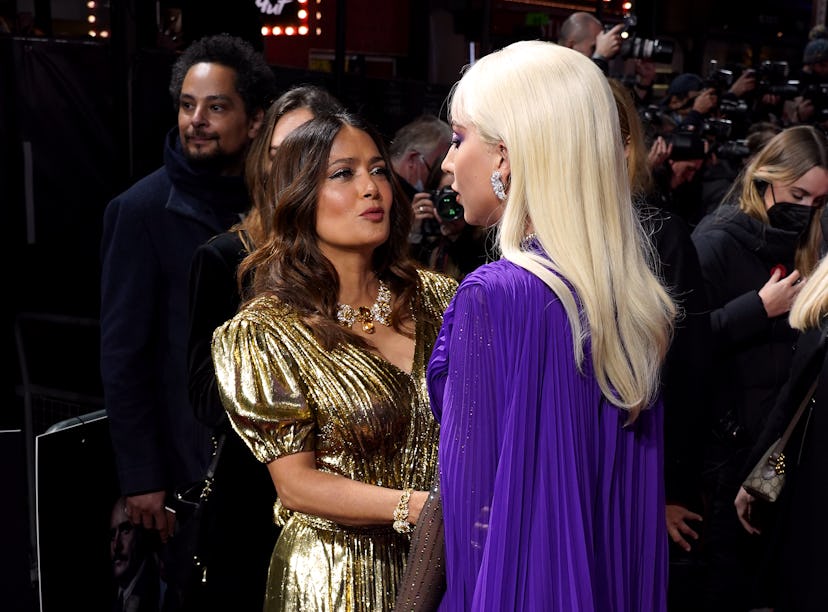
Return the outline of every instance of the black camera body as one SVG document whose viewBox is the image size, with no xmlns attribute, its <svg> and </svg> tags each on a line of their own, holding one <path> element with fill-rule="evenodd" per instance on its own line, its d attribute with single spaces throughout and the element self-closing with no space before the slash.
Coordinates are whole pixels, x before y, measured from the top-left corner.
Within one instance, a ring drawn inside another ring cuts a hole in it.
<svg viewBox="0 0 828 612">
<path fill-rule="evenodd" d="M 445 221 L 453 221 L 463 217 L 464 211 L 462 206 L 457 201 L 458 194 L 451 187 L 447 186 L 430 192 L 431 198 L 434 203 L 436 212 L 439 217 Z"/>
<path fill-rule="evenodd" d="M 720 95 L 728 90 L 733 85 L 734 79 L 734 74 L 732 70 L 719 68 L 712 68 L 704 82 L 703 87 L 706 89 L 711 88 L 715 89 Z"/>
<path fill-rule="evenodd" d="M 705 159 L 707 152 L 707 146 L 704 138 L 696 132 L 686 131 L 675 131 L 664 136 L 665 138 L 672 146 L 670 154 L 670 159 L 674 161 L 683 161 Z"/>
<path fill-rule="evenodd" d="M 624 59 L 640 59 L 651 60 L 657 63 L 672 63 L 674 50 L 674 46 L 672 42 L 655 39 L 648 39 L 637 36 L 635 29 L 637 25 L 637 16 L 631 13 L 624 18 L 624 27 L 621 31 L 622 41 L 619 56 Z"/>
<path fill-rule="evenodd" d="M 733 131 L 733 124 L 731 120 L 722 118 L 708 118 L 703 122 L 701 134 L 705 136 L 710 136 L 719 141 L 727 140 L 731 135 Z"/>
<path fill-rule="evenodd" d="M 740 162 L 744 161 L 750 154 L 750 149 L 746 139 L 738 139 L 724 142 L 717 145 L 715 150 L 718 158 Z"/>
<path fill-rule="evenodd" d="M 744 100 L 736 99 L 723 98 L 719 100 L 719 110 L 722 115 L 727 118 L 733 117 L 744 118 L 748 116 L 750 112 L 750 107 Z"/>
<path fill-rule="evenodd" d="M 804 100 L 809 100 L 814 108 L 814 113 L 810 120 L 814 123 L 822 124 L 828 121 L 828 83 L 819 82 L 806 85 L 800 92 Z"/>
<path fill-rule="evenodd" d="M 762 62 L 754 69 L 759 87 L 766 88 L 772 86 L 776 86 L 784 84 L 787 80 L 789 72 L 789 66 L 787 61 L 773 61 L 767 60 Z"/>
<path fill-rule="evenodd" d="M 754 69 L 757 81 L 757 90 L 763 93 L 779 96 L 783 99 L 790 100 L 798 96 L 800 92 L 800 83 L 796 80 L 789 80 L 789 64 L 785 61 L 772 61 L 768 60 L 762 62 L 758 67 Z"/>
</svg>

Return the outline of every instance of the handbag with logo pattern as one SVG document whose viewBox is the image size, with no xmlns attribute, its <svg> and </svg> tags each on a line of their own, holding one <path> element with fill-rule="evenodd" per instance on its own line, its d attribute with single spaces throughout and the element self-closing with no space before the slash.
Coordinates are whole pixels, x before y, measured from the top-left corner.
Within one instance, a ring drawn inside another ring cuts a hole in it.
<svg viewBox="0 0 828 612">
<path fill-rule="evenodd" d="M 786 461 L 785 448 L 792 433 L 808 405 L 814 403 L 814 394 L 818 381 L 814 381 L 783 434 L 770 446 L 742 484 L 743 488 L 754 497 L 770 502 L 776 501 L 784 485 L 786 477 Z"/>
</svg>

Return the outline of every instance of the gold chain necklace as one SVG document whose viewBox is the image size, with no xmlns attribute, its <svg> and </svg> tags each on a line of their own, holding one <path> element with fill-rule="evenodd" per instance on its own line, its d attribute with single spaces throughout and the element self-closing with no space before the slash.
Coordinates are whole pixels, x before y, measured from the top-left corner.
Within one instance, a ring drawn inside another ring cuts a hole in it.
<svg viewBox="0 0 828 612">
<path fill-rule="evenodd" d="M 371 334 L 375 333 L 374 325 L 375 321 L 387 326 L 391 325 L 390 317 L 391 313 L 391 293 L 387 284 L 380 279 L 377 299 L 371 308 L 362 306 L 355 309 L 347 304 L 337 304 L 336 318 L 340 325 L 347 328 L 352 328 L 354 322 L 358 321 L 362 323 L 362 330 L 366 333 Z"/>
</svg>

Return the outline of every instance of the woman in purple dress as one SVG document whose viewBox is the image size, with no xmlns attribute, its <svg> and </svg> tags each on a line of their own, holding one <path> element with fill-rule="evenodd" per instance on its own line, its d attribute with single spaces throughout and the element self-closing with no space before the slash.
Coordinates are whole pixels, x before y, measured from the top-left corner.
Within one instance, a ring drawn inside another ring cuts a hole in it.
<svg viewBox="0 0 828 612">
<path fill-rule="evenodd" d="M 655 611 L 666 609 L 667 554 L 662 467 L 662 411 L 658 395 L 660 367 L 671 337 L 675 306 L 651 269 L 652 254 L 633 209 L 615 102 L 605 77 L 588 58 L 567 48 L 538 41 L 521 41 L 480 59 L 466 71 L 451 95 L 450 112 L 454 136 L 442 168 L 451 173 L 469 224 L 498 225 L 501 260 L 477 269 L 465 278 L 448 310 L 429 365 L 428 380 L 432 408 L 441 423 L 439 461 L 445 538 L 446 588 L 440 610 Z"/>
</svg>

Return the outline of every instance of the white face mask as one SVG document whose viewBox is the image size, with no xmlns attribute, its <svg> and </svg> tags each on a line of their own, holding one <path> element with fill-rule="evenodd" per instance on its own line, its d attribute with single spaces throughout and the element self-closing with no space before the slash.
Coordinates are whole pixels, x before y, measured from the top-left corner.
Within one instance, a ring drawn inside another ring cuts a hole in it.
<svg viewBox="0 0 828 612">
<path fill-rule="evenodd" d="M 423 192 L 424 190 L 424 186 L 423 181 L 422 179 L 418 179 L 413 186 L 416 191 L 419 192 Z"/>
</svg>

